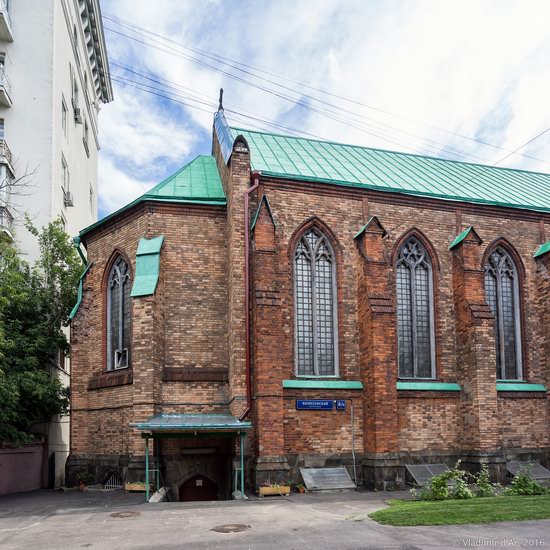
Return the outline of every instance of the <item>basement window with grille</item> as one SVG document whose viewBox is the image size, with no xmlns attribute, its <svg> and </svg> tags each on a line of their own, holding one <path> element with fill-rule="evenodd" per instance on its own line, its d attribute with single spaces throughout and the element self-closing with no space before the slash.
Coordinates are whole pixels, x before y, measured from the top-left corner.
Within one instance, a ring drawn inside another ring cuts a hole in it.
<svg viewBox="0 0 550 550">
<path fill-rule="evenodd" d="M 104 485 L 104 488 L 108 490 L 112 490 L 121 489 L 122 487 L 122 481 L 118 474 L 114 472 L 111 472 L 109 476 L 108 475 L 107 480 Z"/>
</svg>

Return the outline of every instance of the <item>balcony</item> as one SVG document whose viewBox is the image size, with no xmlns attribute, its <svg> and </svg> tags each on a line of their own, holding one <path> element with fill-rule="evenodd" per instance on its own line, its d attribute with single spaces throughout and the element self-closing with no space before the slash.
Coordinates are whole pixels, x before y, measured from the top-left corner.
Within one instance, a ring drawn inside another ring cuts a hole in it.
<svg viewBox="0 0 550 550">
<path fill-rule="evenodd" d="M 8 4 L 9 4 L 8 0 L 0 0 L 0 40 L 8 41 L 13 43 L 13 36 L 11 28 L 11 21 L 9 13 Z"/>
<path fill-rule="evenodd" d="M 13 217 L 7 205 L 0 205 L 0 234 L 7 236 L 11 240 L 13 240 Z"/>
<path fill-rule="evenodd" d="M 5 139 L 0 139 L 0 164 L 5 164 L 8 168 L 12 175 L 14 175 L 14 170 L 12 164 L 12 154 L 9 148 Z"/>
<path fill-rule="evenodd" d="M 7 107 L 11 107 L 12 103 L 11 96 L 11 84 L 6 74 L 5 66 L 0 66 L 0 105 Z"/>
</svg>

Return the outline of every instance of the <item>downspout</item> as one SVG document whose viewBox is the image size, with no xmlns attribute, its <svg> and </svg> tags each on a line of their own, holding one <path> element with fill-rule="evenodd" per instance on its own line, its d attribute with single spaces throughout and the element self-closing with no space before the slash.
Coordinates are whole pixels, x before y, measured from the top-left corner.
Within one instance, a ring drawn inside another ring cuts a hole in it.
<svg viewBox="0 0 550 550">
<path fill-rule="evenodd" d="M 244 285 L 245 289 L 245 347 L 246 369 L 246 408 L 238 420 L 244 420 L 249 414 L 252 408 L 252 392 L 251 369 L 251 352 L 250 323 L 250 231 L 249 208 L 249 199 L 251 194 L 259 187 L 260 171 L 254 171 L 251 176 L 253 183 L 251 187 L 244 193 L 244 224 L 245 246 L 245 281 Z"/>
<path fill-rule="evenodd" d="M 73 238 L 73 242 L 82 261 L 85 267 L 86 265 L 87 267 L 87 260 L 80 247 L 81 243 L 81 237 L 77 236 Z"/>
</svg>

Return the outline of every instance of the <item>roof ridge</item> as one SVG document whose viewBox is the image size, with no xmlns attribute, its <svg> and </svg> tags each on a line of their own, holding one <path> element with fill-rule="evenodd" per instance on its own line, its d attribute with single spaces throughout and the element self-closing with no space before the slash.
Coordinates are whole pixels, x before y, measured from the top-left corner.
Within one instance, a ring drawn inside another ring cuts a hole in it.
<svg viewBox="0 0 550 550">
<path fill-rule="evenodd" d="M 356 149 L 376 151 L 390 154 L 434 160 L 442 162 L 485 168 L 531 174 L 546 176 L 550 176 L 550 172 L 542 172 L 517 168 L 512 168 L 472 162 L 450 159 L 434 156 L 393 150 L 346 143 L 329 140 L 297 136 L 286 134 L 241 128 L 234 126 L 230 126 L 231 131 L 244 132 L 279 137 L 287 139 L 302 140 L 310 142 L 314 142 L 353 148 Z"/>
</svg>

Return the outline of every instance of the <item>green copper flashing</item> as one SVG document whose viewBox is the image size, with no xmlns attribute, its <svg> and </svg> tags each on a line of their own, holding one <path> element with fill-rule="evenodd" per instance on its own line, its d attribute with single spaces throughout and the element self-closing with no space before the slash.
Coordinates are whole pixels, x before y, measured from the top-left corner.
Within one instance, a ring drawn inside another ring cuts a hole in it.
<svg viewBox="0 0 550 550">
<path fill-rule="evenodd" d="M 154 294 L 158 283 L 160 268 L 160 252 L 164 239 L 164 235 L 150 239 L 141 238 L 136 253 L 136 271 L 133 285 L 131 293 L 132 297 L 146 296 Z"/>
<path fill-rule="evenodd" d="M 304 380 L 296 379 L 294 380 L 283 380 L 283 388 L 290 389 L 346 389 L 359 390 L 363 388 L 363 384 L 359 381 L 328 380 Z"/>
<path fill-rule="evenodd" d="M 539 246 L 539 247 L 535 253 L 533 257 L 533 258 L 537 258 L 545 254 L 550 251 L 550 241 L 548 241 Z"/>
<path fill-rule="evenodd" d="M 461 243 L 470 233 L 473 229 L 472 225 L 462 232 L 457 236 L 455 238 L 449 246 L 448 249 L 451 250 Z"/>
<path fill-rule="evenodd" d="M 367 222 L 358 232 L 354 237 L 354 239 L 356 239 L 362 235 L 373 223 L 377 224 L 382 232 L 382 236 L 388 235 L 387 234 L 387 232 L 379 220 L 376 216 L 372 216 Z"/>
<path fill-rule="evenodd" d="M 79 280 L 77 292 L 77 301 L 70 314 L 68 319 L 72 320 L 76 314 L 81 304 L 83 297 L 83 285 L 84 279 L 86 275 L 92 266 L 93 262 L 86 266 L 86 267 Z"/>
<path fill-rule="evenodd" d="M 396 385 L 397 390 L 427 391 L 449 391 L 454 392 L 461 391 L 461 387 L 458 383 L 438 382 L 430 382 L 408 381 L 398 381 Z"/>
<path fill-rule="evenodd" d="M 145 202 L 161 202 L 215 206 L 225 206 L 227 202 L 217 167 L 215 157 L 207 155 L 200 155 L 185 165 L 179 170 L 155 186 L 146 193 L 118 210 L 79 232 L 80 239 L 93 230 L 140 203 Z"/>
<path fill-rule="evenodd" d="M 263 204 L 265 203 L 268 212 L 270 216 L 274 226 L 275 226 L 275 222 L 269 200 L 265 194 L 264 194 L 256 210 L 250 229 L 253 230 L 256 224 Z"/>
<path fill-rule="evenodd" d="M 459 201 L 477 204 L 550 212 L 550 174 L 484 165 L 319 140 L 236 128 L 231 128 L 233 135 L 240 134 L 245 137 L 250 148 L 252 170 L 262 171 L 262 176 L 288 180 L 290 185 L 293 181 L 314 182 L 452 201 Z"/>
<path fill-rule="evenodd" d="M 522 392 L 546 392 L 547 388 L 543 384 L 539 384 L 520 382 L 513 382 L 497 381 L 496 387 L 497 391 Z"/>
</svg>

